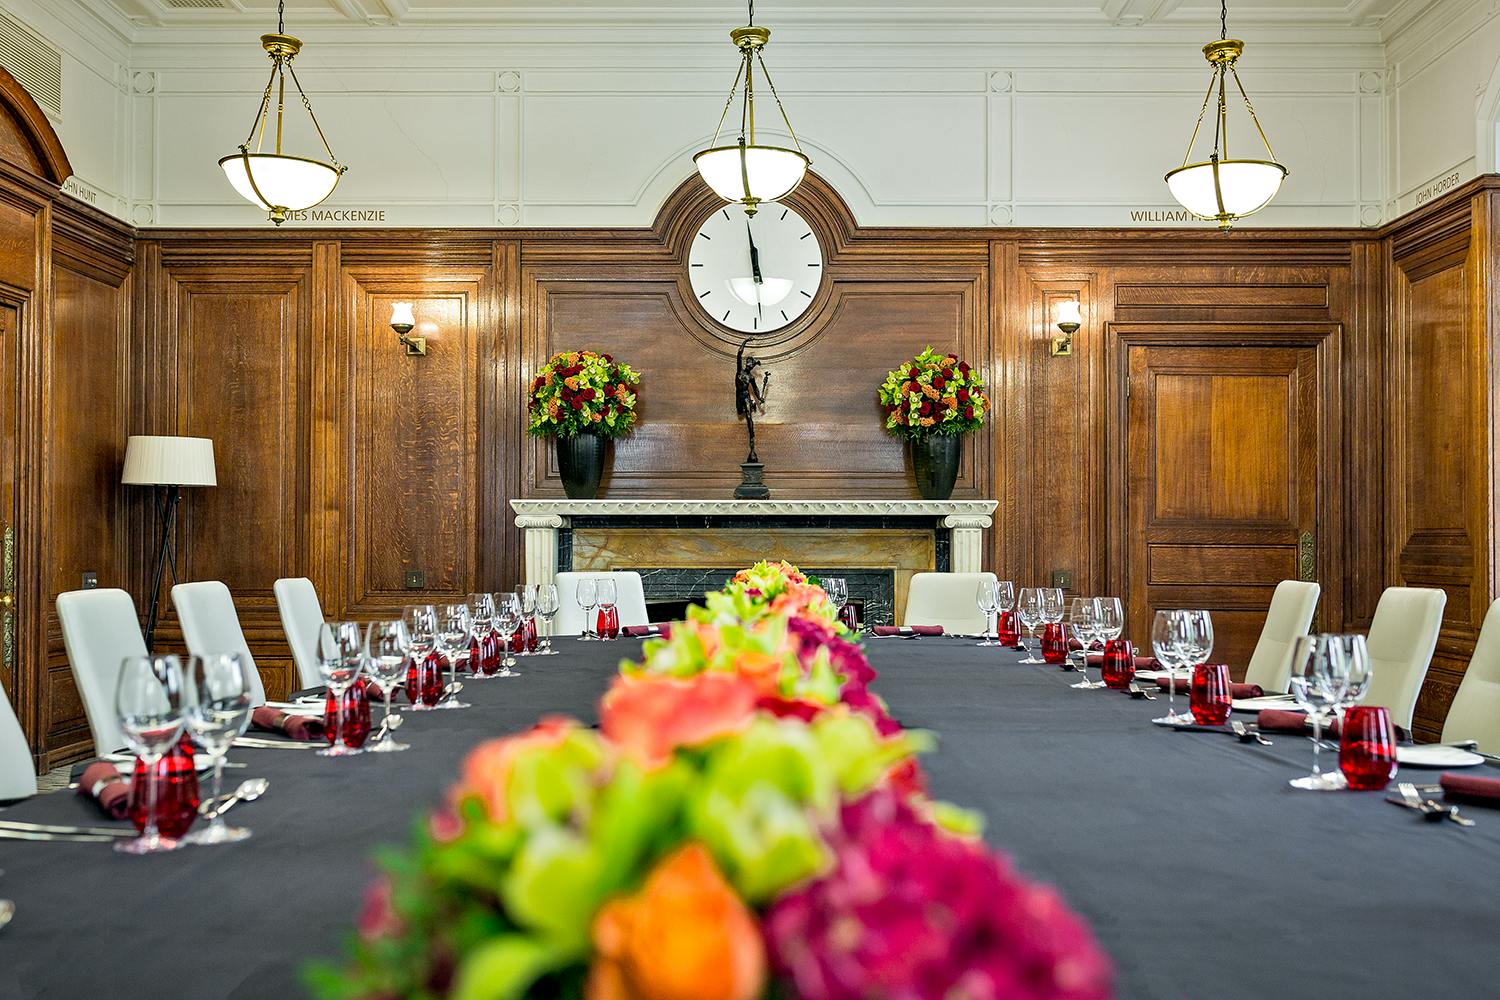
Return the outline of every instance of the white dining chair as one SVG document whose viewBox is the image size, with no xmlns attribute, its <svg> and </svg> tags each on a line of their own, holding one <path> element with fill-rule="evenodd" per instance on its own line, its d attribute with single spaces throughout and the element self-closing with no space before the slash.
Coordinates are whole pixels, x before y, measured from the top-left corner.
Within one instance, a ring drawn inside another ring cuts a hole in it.
<svg viewBox="0 0 1500 1000">
<path fill-rule="evenodd" d="M 116 720 L 115 691 L 123 659 L 148 655 L 135 602 L 125 590 L 111 588 L 67 592 L 57 595 L 56 608 L 73 679 L 82 702 L 97 754 L 106 754 L 121 749 L 125 744 Z"/>
<path fill-rule="evenodd" d="M 318 595 L 311 581 L 306 578 L 281 578 L 273 586 L 281 622 L 298 672 L 301 688 L 312 688 L 324 683 L 318 666 L 317 655 L 319 631 L 325 620 Z"/>
<path fill-rule="evenodd" d="M 613 571 L 609 572 L 559 572 L 556 579 L 559 599 L 559 611 L 553 623 L 553 634 L 560 636 L 575 636 L 584 633 L 585 618 L 583 610 L 577 603 L 577 582 L 584 577 L 613 579 L 616 583 L 619 620 L 621 627 L 649 624 L 649 620 L 640 573 L 630 571 Z"/>
<path fill-rule="evenodd" d="M 1248 663 L 1244 682 L 1258 685 L 1267 692 L 1286 693 L 1289 689 L 1292 652 L 1296 639 L 1309 633 L 1320 594 L 1320 587 L 1317 583 L 1284 579 L 1275 588 L 1262 631 Z"/>
<path fill-rule="evenodd" d="M 1477 741 L 1480 750 L 1489 754 L 1500 754 L 1500 599 L 1490 606 L 1478 637 L 1472 657 L 1448 712 L 1441 735 L 1442 742 L 1448 743 L 1471 739 Z"/>
<path fill-rule="evenodd" d="M 943 626 L 945 633 L 978 634 L 988 628 L 987 616 L 978 609 L 977 598 L 980 582 L 996 582 L 996 575 L 990 572 L 964 573 L 923 572 L 914 574 L 910 582 L 902 625 Z"/>
<path fill-rule="evenodd" d="M 0 689 L 0 802 L 31 797 L 37 793 L 36 773 L 30 750 L 8 697 L 4 691 Z"/>
<path fill-rule="evenodd" d="M 1447 595 L 1440 589 L 1393 587 L 1385 590 L 1377 605 L 1367 639 L 1372 670 L 1371 681 L 1361 703 L 1387 707 L 1393 723 L 1410 730 L 1416 701 L 1436 647 Z"/>
<path fill-rule="evenodd" d="M 201 581 L 174 585 L 172 589 L 172 598 L 182 629 L 184 641 L 191 653 L 205 654 L 218 653 L 240 653 L 248 666 L 252 706 L 264 705 L 266 699 L 263 684 L 246 641 L 228 587 L 220 581 Z"/>
</svg>

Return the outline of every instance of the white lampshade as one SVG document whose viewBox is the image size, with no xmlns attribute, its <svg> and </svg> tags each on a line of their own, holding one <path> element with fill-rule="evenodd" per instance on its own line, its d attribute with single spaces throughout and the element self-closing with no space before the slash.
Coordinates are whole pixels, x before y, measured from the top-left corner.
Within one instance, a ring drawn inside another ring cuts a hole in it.
<svg viewBox="0 0 1500 1000">
<path fill-rule="evenodd" d="M 792 289 L 794 284 L 792 280 L 783 278 L 765 277 L 758 286 L 753 277 L 739 277 L 728 279 L 727 283 L 732 294 L 743 303 L 751 305 L 775 306 L 784 300 Z"/>
<path fill-rule="evenodd" d="M 390 325 L 394 327 L 414 327 L 416 322 L 414 316 L 412 303 L 408 302 L 395 302 L 392 306 Z"/>
<path fill-rule="evenodd" d="M 1222 160 L 1215 164 L 1211 161 L 1184 166 L 1168 173 L 1166 179 L 1172 195 L 1188 211 L 1202 218 L 1222 220 L 1250 215 L 1265 207 L 1276 194 L 1288 171 L 1278 163 L 1261 160 Z"/>
<path fill-rule="evenodd" d="M 330 164 L 306 158 L 268 153 L 249 153 L 248 158 L 254 181 L 253 187 L 246 169 L 246 156 L 240 152 L 220 158 L 219 164 L 236 191 L 247 200 L 268 210 L 281 209 L 296 211 L 308 209 L 322 202 L 332 193 L 340 178 L 340 171 Z"/>
<path fill-rule="evenodd" d="M 136 485 L 217 486 L 212 440 L 207 438 L 176 436 L 134 436 L 128 438 L 121 483 Z"/>
<path fill-rule="evenodd" d="M 736 145 L 712 148 L 699 153 L 693 158 L 702 177 L 719 196 L 729 202 L 757 203 L 778 200 L 790 192 L 803 180 L 810 161 L 805 155 L 795 150 L 777 147 Z"/>
<path fill-rule="evenodd" d="M 1054 322 L 1059 325 L 1066 324 L 1073 324 L 1082 325 L 1082 320 L 1080 304 L 1077 300 L 1067 299 L 1058 302 L 1054 309 Z"/>
</svg>

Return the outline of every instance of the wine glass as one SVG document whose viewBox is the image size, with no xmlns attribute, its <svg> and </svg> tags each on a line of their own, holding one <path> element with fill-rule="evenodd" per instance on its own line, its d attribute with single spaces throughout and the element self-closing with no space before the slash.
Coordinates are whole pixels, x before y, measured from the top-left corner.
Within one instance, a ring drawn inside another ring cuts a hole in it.
<svg viewBox="0 0 1500 1000">
<path fill-rule="evenodd" d="M 1210 613 L 1206 610 L 1185 610 L 1182 637 L 1182 650 L 1186 660 L 1185 665 L 1191 667 L 1208 661 L 1214 646 L 1214 633 Z"/>
<path fill-rule="evenodd" d="M 830 577 L 822 580 L 822 584 L 830 602 L 835 607 L 836 613 L 841 613 L 848 600 L 848 594 L 847 579 L 840 577 Z"/>
<path fill-rule="evenodd" d="M 616 606 L 617 598 L 617 586 L 614 579 L 606 577 L 598 580 L 597 591 L 601 616 L 609 620 L 609 615 Z M 608 632 L 602 635 L 596 627 L 596 635 L 602 639 L 614 639 L 618 634 L 618 628 L 610 628 Z"/>
<path fill-rule="evenodd" d="M 536 612 L 543 622 L 545 634 L 543 647 L 538 655 L 556 655 L 556 651 L 552 649 L 552 621 L 559 612 L 560 606 L 558 590 L 555 584 L 545 584 L 537 586 L 536 603 Z"/>
<path fill-rule="evenodd" d="M 320 673 L 334 699 L 336 727 L 332 744 L 315 752 L 321 756 L 346 756 L 361 753 L 360 749 L 350 748 L 342 742 L 345 694 L 358 678 L 364 666 L 363 643 L 358 625 L 353 622 L 326 622 L 320 627 L 318 643 L 318 664 Z"/>
<path fill-rule="evenodd" d="M 411 662 L 417 666 L 416 674 L 420 677 L 424 674 L 422 666 L 427 657 L 435 653 L 437 642 L 437 630 L 436 611 L 433 605 L 409 605 L 404 611 L 402 620 L 406 631 Z M 407 696 L 413 711 L 431 711 L 433 707 L 420 701 L 422 692 L 415 690 L 408 684 Z"/>
<path fill-rule="evenodd" d="M 381 687 L 384 697 L 384 736 L 372 746 L 367 744 L 366 751 L 373 753 L 391 753 L 408 750 L 410 745 L 396 741 L 389 721 L 392 715 L 391 701 L 394 687 L 404 679 L 406 660 L 412 646 L 403 620 L 385 620 L 372 622 L 366 630 L 364 650 L 366 661 L 365 669 Z"/>
<path fill-rule="evenodd" d="M 1175 692 L 1178 678 L 1177 671 L 1186 663 L 1188 627 L 1187 611 L 1161 609 L 1155 612 L 1151 636 L 1152 649 L 1155 657 L 1165 670 L 1168 680 L 1168 714 L 1152 721 L 1170 725 L 1187 724 L 1193 722 L 1191 714 L 1186 712 L 1180 715 L 1175 710 Z"/>
<path fill-rule="evenodd" d="M 1070 604 L 1068 615 L 1068 623 L 1073 636 L 1077 638 L 1082 647 L 1078 652 L 1080 659 L 1079 671 L 1083 674 L 1081 680 L 1070 687 L 1087 690 L 1098 686 L 1088 679 L 1088 658 L 1090 647 L 1096 636 L 1097 618 L 1097 604 L 1095 598 L 1083 597 L 1075 597 Z"/>
<path fill-rule="evenodd" d="M 1122 604 L 1118 597 L 1097 597 L 1096 641 L 1105 644 L 1119 638 L 1123 632 L 1125 622 Z"/>
<path fill-rule="evenodd" d="M 514 592 L 496 593 L 496 625 L 502 640 L 504 652 L 501 668 L 494 676 L 499 677 L 513 677 L 520 676 L 519 672 L 510 669 L 517 664 L 510 651 L 512 638 L 520 627 L 522 622 L 522 606 L 520 596 Z"/>
<path fill-rule="evenodd" d="M 1059 588 L 1041 588 L 1041 599 L 1043 615 L 1043 622 L 1047 624 L 1059 624 L 1063 619 L 1065 611 L 1065 599 L 1063 590 Z"/>
<path fill-rule="evenodd" d="M 598 604 L 597 593 L 598 581 L 592 577 L 579 578 L 576 585 L 575 600 L 583 611 L 584 624 L 581 641 L 593 641 L 595 637 L 593 626 L 592 611 Z"/>
<path fill-rule="evenodd" d="M 225 757 L 232 744 L 249 726 L 252 708 L 247 665 L 241 653 L 192 654 L 184 680 L 187 691 L 185 716 L 187 729 L 196 744 L 213 757 L 212 802 L 218 803 L 222 788 L 222 774 Z M 219 810 L 215 809 L 210 824 L 182 838 L 183 843 L 206 845 L 236 842 L 252 836 L 248 828 L 227 826 Z"/>
<path fill-rule="evenodd" d="M 441 709 L 460 709 L 470 707 L 469 703 L 457 699 L 463 685 L 457 680 L 459 660 L 468 658 L 470 651 L 470 640 L 473 634 L 473 626 L 467 604 L 459 603 L 443 604 L 437 608 L 437 629 L 436 633 L 439 653 L 449 662 L 448 683 L 445 695 L 435 707 Z"/>
<path fill-rule="evenodd" d="M 469 665 L 469 671 L 477 681 L 489 677 L 482 670 L 483 642 L 493 629 L 494 617 L 494 603 L 492 595 L 488 593 L 472 593 L 467 596 L 467 603 L 473 627 L 471 639 L 471 650 L 478 650 L 480 657 L 471 656 L 472 661 Z"/>
<path fill-rule="evenodd" d="M 531 655 L 532 651 L 529 647 L 535 643 L 535 628 L 537 585 L 533 583 L 525 583 L 518 588 L 517 593 L 521 599 L 522 609 L 522 626 L 521 631 L 523 638 L 519 652 L 523 655 Z"/>
<path fill-rule="evenodd" d="M 977 588 L 976 599 L 977 607 L 985 617 L 983 640 L 975 645 L 982 646 L 992 646 L 999 645 L 998 639 L 992 637 L 992 630 L 991 625 L 992 617 L 998 610 L 997 582 L 986 578 L 980 580 Z"/>
<path fill-rule="evenodd" d="M 1291 786 L 1297 789 L 1319 791 L 1340 790 L 1346 786 L 1346 780 L 1340 771 L 1321 773 L 1319 756 L 1324 712 L 1337 703 L 1341 689 L 1346 682 L 1346 670 L 1342 645 L 1335 636 L 1322 634 L 1298 637 L 1294 645 L 1289 686 L 1290 692 L 1301 707 L 1305 708 L 1313 726 L 1313 761 L 1311 774 L 1289 781 Z"/>
<path fill-rule="evenodd" d="M 1334 708 L 1340 723 L 1340 733 L 1342 728 L 1344 713 L 1362 700 L 1372 679 L 1373 665 L 1368 651 L 1365 636 L 1357 634 L 1344 634 L 1331 636 L 1339 645 L 1344 659 L 1344 669 Z"/>
<path fill-rule="evenodd" d="M 115 850 L 132 854 L 145 854 L 174 850 L 182 846 L 179 840 L 161 835 L 157 823 L 157 763 L 179 740 L 186 722 L 182 670 L 177 656 L 128 657 L 123 660 L 116 687 L 115 708 L 121 734 L 127 745 L 142 760 L 147 786 L 147 817 L 145 827 L 137 838 L 115 842 Z"/>
<path fill-rule="evenodd" d="M 1043 603 L 1040 588 L 1021 588 L 1017 601 L 1016 611 L 1028 638 L 1033 637 L 1036 626 L 1042 623 L 1044 619 Z M 1026 664 L 1041 664 L 1045 661 L 1035 656 L 1034 652 L 1028 651 L 1028 657 L 1019 662 Z"/>
<path fill-rule="evenodd" d="M 1010 580 L 996 581 L 997 613 L 1011 611 L 1015 605 L 1016 595 L 1014 585 Z"/>
</svg>

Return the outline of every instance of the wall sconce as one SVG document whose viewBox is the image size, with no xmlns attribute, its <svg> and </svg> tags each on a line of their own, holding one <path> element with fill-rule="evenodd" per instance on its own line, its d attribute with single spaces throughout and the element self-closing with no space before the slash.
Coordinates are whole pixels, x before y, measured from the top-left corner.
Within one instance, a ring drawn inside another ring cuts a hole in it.
<svg viewBox="0 0 1500 1000">
<path fill-rule="evenodd" d="M 1051 357 L 1072 356 L 1072 336 L 1081 328 L 1082 322 L 1080 303 L 1075 299 L 1058 301 L 1054 311 L 1054 322 L 1063 335 L 1051 338 L 1050 353 Z"/>
<path fill-rule="evenodd" d="M 404 345 L 408 356 L 426 356 L 427 351 L 426 337 L 413 337 L 407 336 L 416 325 L 411 302 L 397 302 L 393 304 L 390 325 L 397 334 L 399 342 Z"/>
</svg>

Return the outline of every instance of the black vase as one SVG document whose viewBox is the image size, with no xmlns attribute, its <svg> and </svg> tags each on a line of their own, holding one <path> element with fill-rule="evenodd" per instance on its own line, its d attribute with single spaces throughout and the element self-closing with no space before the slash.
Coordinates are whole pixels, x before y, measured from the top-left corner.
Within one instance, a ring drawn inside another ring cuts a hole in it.
<svg viewBox="0 0 1500 1000">
<path fill-rule="evenodd" d="M 928 500 L 946 500 L 951 497 L 957 477 L 961 453 L 961 435 L 922 435 L 909 439 L 915 479 L 921 496 Z"/>
<path fill-rule="evenodd" d="M 556 447 L 561 476 L 566 494 L 569 499 L 596 499 L 605 463 L 607 440 L 593 433 L 581 433 L 568 437 L 556 437 Z"/>
</svg>

